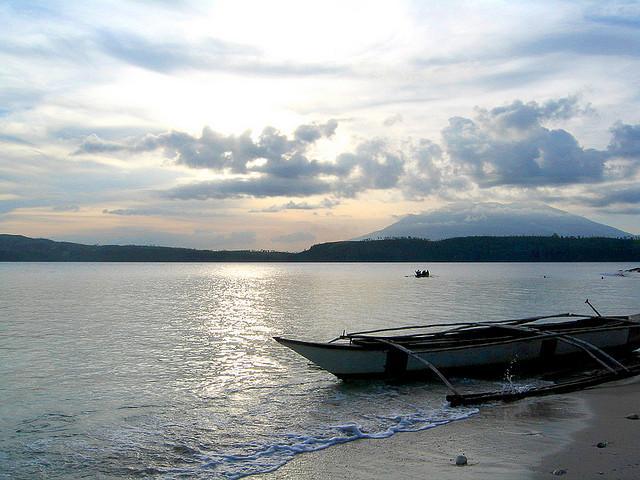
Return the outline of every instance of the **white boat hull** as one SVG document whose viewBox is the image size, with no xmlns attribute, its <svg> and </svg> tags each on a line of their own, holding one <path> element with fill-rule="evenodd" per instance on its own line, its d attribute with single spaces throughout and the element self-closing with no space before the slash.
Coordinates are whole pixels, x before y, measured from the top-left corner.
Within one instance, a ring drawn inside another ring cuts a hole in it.
<svg viewBox="0 0 640 480">
<path fill-rule="evenodd" d="M 479 369 L 516 362 L 529 363 L 554 361 L 566 356 L 585 352 L 580 348 L 555 338 L 541 339 L 512 339 L 501 342 L 491 342 L 477 345 L 442 348 L 412 347 L 412 352 L 441 370 L 452 370 Z M 424 371 L 427 367 L 417 359 L 397 351 L 391 347 L 382 345 L 378 348 L 365 347 L 353 344 L 307 342 L 276 337 L 277 341 L 293 350 L 323 369 L 341 378 L 369 376 L 392 376 L 400 374 L 409 374 Z M 570 334 L 575 338 L 585 341 L 605 351 L 632 350 L 640 345 L 640 326 L 628 326 L 614 329 L 607 329 Z"/>
</svg>

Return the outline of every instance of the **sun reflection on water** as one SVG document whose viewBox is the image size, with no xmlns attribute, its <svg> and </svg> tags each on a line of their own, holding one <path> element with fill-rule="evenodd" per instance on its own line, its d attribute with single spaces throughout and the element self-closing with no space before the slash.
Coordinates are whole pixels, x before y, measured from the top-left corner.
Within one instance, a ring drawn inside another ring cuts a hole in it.
<svg viewBox="0 0 640 480">
<path fill-rule="evenodd" d="M 590 297 L 601 311 L 614 314 L 640 312 L 636 282 L 613 278 L 602 281 L 598 271 L 620 269 L 622 265 L 492 265 L 437 264 L 430 269 L 436 276 L 424 282 L 408 277 L 414 266 L 403 264 L 134 264 L 0 265 L 0 272 L 12 282 L 0 282 L 0 292 L 7 320 L 2 324 L 0 374 L 0 450 L 5 456 L 0 459 L 17 478 L 87 476 L 129 477 L 155 475 L 164 478 L 231 478 L 276 467 L 296 454 L 356 438 L 378 438 L 399 431 L 426 428 L 470 414 L 443 408 L 443 387 L 422 384 L 388 385 L 383 382 L 343 383 L 324 371 L 310 368 L 305 360 L 273 341 L 273 335 L 319 339 L 329 339 L 342 331 L 438 321 L 448 322 L 480 316 L 488 320 L 583 309 L 584 297 Z"/>
</svg>

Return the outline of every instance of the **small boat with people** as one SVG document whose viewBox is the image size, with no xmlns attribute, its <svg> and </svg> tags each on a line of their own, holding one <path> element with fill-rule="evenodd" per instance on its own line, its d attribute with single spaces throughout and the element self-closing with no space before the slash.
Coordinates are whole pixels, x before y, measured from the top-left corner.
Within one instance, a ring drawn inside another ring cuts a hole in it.
<svg viewBox="0 0 640 480">
<path fill-rule="evenodd" d="M 618 272 L 616 272 L 615 276 L 632 277 L 636 277 L 640 278 L 640 267 L 635 267 L 637 268 L 633 268 L 624 270 L 618 270 Z"/>
<path fill-rule="evenodd" d="M 427 278 L 431 276 L 429 270 L 416 270 L 414 273 L 416 278 Z"/>
<path fill-rule="evenodd" d="M 503 372 L 516 360 L 523 368 L 532 370 L 569 365 L 571 360 L 578 360 L 583 365 L 585 356 L 608 374 L 617 378 L 631 371 L 621 362 L 640 346 L 640 315 L 600 315 L 590 303 L 597 315 L 565 313 L 501 321 L 487 321 L 472 319 L 463 322 L 405 326 L 346 333 L 326 342 L 316 342 L 278 337 L 274 339 L 340 379 L 371 378 L 405 378 L 427 374 L 438 377 L 454 392 L 454 397 L 460 394 L 448 380 L 445 374 L 486 376 L 490 372 Z"/>
</svg>

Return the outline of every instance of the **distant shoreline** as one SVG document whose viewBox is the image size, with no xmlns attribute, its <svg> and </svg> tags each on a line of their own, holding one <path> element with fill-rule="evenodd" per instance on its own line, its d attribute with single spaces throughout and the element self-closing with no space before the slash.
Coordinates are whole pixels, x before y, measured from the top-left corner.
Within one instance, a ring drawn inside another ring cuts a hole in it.
<svg viewBox="0 0 640 480">
<path fill-rule="evenodd" d="M 219 251 L 153 246 L 87 245 L 69 242 L 59 242 L 46 239 L 36 239 L 18 235 L 0 234 L 0 261 L 5 262 L 194 262 L 284 262 L 289 263 L 370 262 L 491 262 L 640 262 L 640 238 L 588 238 L 551 236 L 547 237 L 522 236 L 502 237 L 463 237 L 434 241 L 415 238 L 404 238 L 358 241 L 343 241 L 318 244 L 298 253 L 258 250 L 225 250 Z"/>
</svg>

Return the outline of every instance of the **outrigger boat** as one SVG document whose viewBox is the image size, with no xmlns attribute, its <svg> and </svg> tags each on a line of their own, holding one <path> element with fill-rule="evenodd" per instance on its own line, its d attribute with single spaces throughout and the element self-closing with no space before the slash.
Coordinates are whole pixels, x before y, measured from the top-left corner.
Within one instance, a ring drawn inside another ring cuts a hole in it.
<svg viewBox="0 0 640 480">
<path fill-rule="evenodd" d="M 566 313 L 503 321 L 471 322 L 411 326 L 346 333 L 328 342 L 314 342 L 273 337 L 281 344 L 293 350 L 323 369 L 342 379 L 375 377 L 382 378 L 403 378 L 429 373 L 438 376 L 452 392 L 449 399 L 454 404 L 465 403 L 464 397 L 450 382 L 444 374 L 471 375 L 501 372 L 516 360 L 520 366 L 534 370 L 569 365 L 572 360 L 584 358 L 584 354 L 602 367 L 606 378 L 619 378 L 640 372 L 640 366 L 631 368 L 620 362 L 640 346 L 640 314 L 623 316 L 601 316 L 590 303 L 597 315 L 581 315 Z"/>
</svg>

